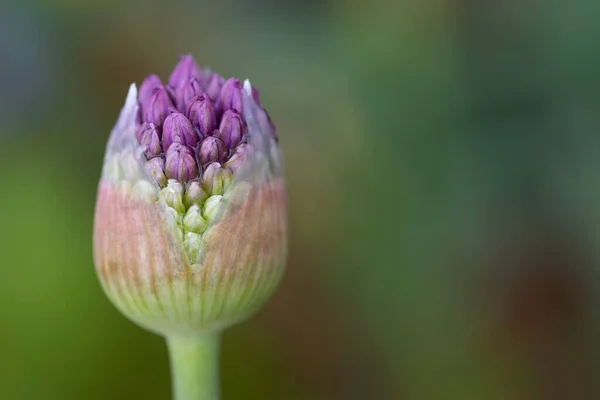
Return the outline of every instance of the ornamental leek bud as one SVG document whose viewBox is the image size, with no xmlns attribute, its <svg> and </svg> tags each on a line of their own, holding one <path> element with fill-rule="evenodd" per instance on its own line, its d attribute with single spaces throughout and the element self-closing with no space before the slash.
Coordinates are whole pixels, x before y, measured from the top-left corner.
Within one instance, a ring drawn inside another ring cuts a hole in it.
<svg viewBox="0 0 600 400">
<path fill-rule="evenodd" d="M 177 180 L 173 179 L 169 179 L 167 186 L 160 191 L 159 196 L 159 200 L 165 204 L 169 207 L 182 214 L 184 213 L 186 209 L 183 203 L 183 185 Z"/>
<path fill-rule="evenodd" d="M 146 122 L 161 126 L 173 106 L 171 99 L 165 87 L 161 86 L 153 88 L 150 98 L 143 103 L 142 104 L 142 109 L 145 121 Z"/>
<path fill-rule="evenodd" d="M 145 155 L 149 158 L 157 156 L 161 153 L 160 129 L 154 123 L 150 123 L 144 122 L 138 130 L 138 140 L 143 147 Z"/>
<path fill-rule="evenodd" d="M 151 98 L 153 90 L 158 87 L 162 86 L 162 83 L 160 79 L 157 75 L 152 74 L 145 78 L 140 87 L 139 92 L 139 102 L 142 104 L 147 104 Z"/>
<path fill-rule="evenodd" d="M 206 192 L 202 187 L 200 180 L 194 180 L 189 182 L 185 191 L 184 199 L 184 203 L 188 208 L 195 204 L 201 205 L 208 196 Z"/>
<path fill-rule="evenodd" d="M 241 113 L 243 108 L 243 100 L 242 85 L 239 79 L 231 78 L 226 81 L 222 87 L 218 104 L 219 104 L 219 109 L 223 112 L 231 110 Z"/>
<path fill-rule="evenodd" d="M 248 318 L 257 311 L 272 294 L 283 274 L 287 247 L 286 198 L 281 155 L 266 112 L 257 102 L 255 91 L 248 81 L 229 79 L 225 85 L 220 75 L 201 70 L 190 56 L 183 56 L 168 80 L 169 91 L 152 75 L 141 86 L 139 96 L 135 85 L 131 86 L 119 118 L 109 138 L 98 192 L 94 229 L 94 260 L 100 281 L 108 297 L 125 316 L 141 326 L 168 337 L 195 337 L 218 331 Z M 190 95 L 190 87 L 197 93 L 182 110 L 180 100 Z M 214 111 L 215 102 L 223 109 L 222 117 Z M 179 112 L 173 111 L 173 99 L 177 100 Z"/>
<path fill-rule="evenodd" d="M 191 55 L 183 55 L 171 74 L 168 81 L 169 86 L 173 89 L 180 89 L 182 85 L 190 81 L 191 77 L 200 80 L 204 75 L 200 69 Z"/>
<path fill-rule="evenodd" d="M 198 166 L 192 150 L 186 145 L 179 143 L 173 143 L 167 150 L 165 157 L 165 174 L 170 179 L 175 179 L 184 182 L 196 177 L 198 173 Z"/>
<path fill-rule="evenodd" d="M 206 166 L 202 176 L 204 187 L 207 193 L 214 195 L 219 195 L 223 194 L 231 182 L 232 178 L 231 170 L 227 168 L 223 168 L 221 164 L 217 162 L 212 162 Z"/>
<path fill-rule="evenodd" d="M 200 133 L 201 137 L 205 137 L 211 134 L 216 127 L 217 120 L 213 101 L 207 96 L 202 95 L 200 96 L 196 96 L 191 99 L 186 108 L 186 115 L 196 129 Z"/>
<path fill-rule="evenodd" d="M 205 89 L 205 93 L 209 96 L 212 101 L 216 101 L 221 91 L 222 87 L 224 83 L 224 80 L 222 76 L 216 73 L 213 73 L 208 77 Z"/>
<path fill-rule="evenodd" d="M 146 168 L 150 174 L 152 181 L 156 183 L 158 186 L 163 187 L 167 184 L 167 179 L 164 171 L 165 169 L 165 160 L 161 157 L 156 157 L 147 161 Z"/>
<path fill-rule="evenodd" d="M 227 110 L 223 114 L 217 135 L 226 145 L 229 149 L 233 149 L 241 142 L 243 137 L 246 133 L 247 128 L 241 115 L 231 110 Z"/>
<path fill-rule="evenodd" d="M 193 232 L 199 234 L 203 233 L 206 230 L 207 224 L 206 220 L 203 218 L 201 209 L 198 204 L 194 204 L 190 207 L 189 207 L 183 219 L 183 227 L 185 232 Z"/>
<path fill-rule="evenodd" d="M 173 113 L 169 114 L 164 121 L 162 141 L 162 147 L 165 154 L 171 144 L 176 143 L 184 144 L 192 148 L 196 147 L 199 140 L 198 136 L 189 120 L 182 114 L 174 111 Z"/>
<path fill-rule="evenodd" d="M 226 145 L 218 138 L 213 136 L 209 136 L 202 140 L 201 144 L 198 148 L 197 155 L 198 162 L 203 166 L 210 162 L 223 162 L 226 158 L 228 154 L 228 150 Z"/>
<path fill-rule="evenodd" d="M 188 81 L 182 85 L 180 89 L 176 93 L 176 101 L 179 112 L 185 113 L 187 106 L 191 100 L 198 96 L 203 95 L 204 91 L 198 79 L 193 77 Z"/>
</svg>

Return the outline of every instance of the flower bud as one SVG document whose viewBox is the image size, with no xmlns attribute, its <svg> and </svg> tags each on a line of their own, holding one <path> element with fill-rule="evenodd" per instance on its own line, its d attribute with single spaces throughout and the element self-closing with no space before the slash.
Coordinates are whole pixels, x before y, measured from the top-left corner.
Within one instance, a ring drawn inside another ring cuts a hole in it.
<svg viewBox="0 0 600 400">
<path fill-rule="evenodd" d="M 213 136 L 209 136 L 203 139 L 197 151 L 197 158 L 201 166 L 203 166 L 210 162 L 223 162 L 227 156 L 228 152 L 227 146 L 218 138 Z"/>
<path fill-rule="evenodd" d="M 221 91 L 222 87 L 224 83 L 224 79 L 217 73 L 213 73 L 208 77 L 207 81 L 205 93 L 208 95 L 213 102 L 216 101 Z"/>
<path fill-rule="evenodd" d="M 168 83 L 173 89 L 178 89 L 192 78 L 200 79 L 203 75 L 200 69 L 194 60 L 190 55 L 183 55 L 171 74 L 169 78 Z"/>
<path fill-rule="evenodd" d="M 161 127 L 163 123 L 173 105 L 168 93 L 166 89 L 162 86 L 158 86 L 153 89 L 150 97 L 142 106 L 144 118 L 146 122 L 151 122 Z"/>
<path fill-rule="evenodd" d="M 228 110 L 232 110 L 242 114 L 243 105 L 242 96 L 242 85 L 239 79 L 231 78 L 226 81 L 222 87 L 220 95 L 219 107 L 222 113 Z"/>
<path fill-rule="evenodd" d="M 203 90 L 198 79 L 193 77 L 188 81 L 184 83 L 176 93 L 176 99 L 177 107 L 180 112 L 185 113 L 187 109 L 187 106 L 194 97 L 199 96 L 203 94 Z"/>
<path fill-rule="evenodd" d="M 138 94 L 134 84 L 130 89 L 124 106 L 108 141 L 98 192 L 94 225 L 94 260 L 100 281 L 106 294 L 124 315 L 141 326 L 165 336 L 196 336 L 220 331 L 253 315 L 273 293 L 284 271 L 287 244 L 286 195 L 280 151 L 251 84 L 228 79 L 228 88 L 221 88 L 223 81 L 219 75 L 195 76 L 202 73 L 191 57 L 183 56 L 172 74 L 166 89 L 156 78 L 148 78 Z M 202 90 L 204 94 L 191 99 L 184 112 L 173 110 L 172 99 L 183 99 L 193 79 L 194 90 Z M 215 113 L 213 99 L 225 107 L 222 115 Z M 157 137 L 163 152 L 156 155 Z M 204 167 L 198 165 L 197 159 L 208 162 Z M 223 130 L 212 135 L 217 126 Z"/>
<path fill-rule="evenodd" d="M 214 218 L 220 210 L 223 202 L 223 195 L 213 195 L 207 199 L 204 206 L 203 215 L 205 218 L 209 220 Z"/>
<path fill-rule="evenodd" d="M 184 188 L 182 184 L 177 180 L 173 179 L 169 179 L 166 187 L 162 189 L 159 195 L 160 200 L 166 205 L 180 213 L 185 212 L 185 207 L 183 203 L 183 196 Z"/>
<path fill-rule="evenodd" d="M 141 144 L 142 135 L 145 130 L 150 129 L 156 129 L 157 127 L 155 124 L 146 122 L 141 122 L 139 126 L 137 126 L 136 133 L 136 137 L 137 141 Z M 159 137 L 161 136 L 159 130 Z"/>
<path fill-rule="evenodd" d="M 187 232 L 184 236 L 184 248 L 186 253 L 190 259 L 194 260 L 199 258 L 199 254 L 202 249 L 203 245 L 203 239 L 202 235 L 194 232 Z"/>
<path fill-rule="evenodd" d="M 198 180 L 193 180 L 188 183 L 183 200 L 186 207 L 190 207 L 194 204 L 202 204 L 208 196 L 206 192 L 203 188 L 201 184 Z"/>
<path fill-rule="evenodd" d="M 206 220 L 203 218 L 200 206 L 197 204 L 193 204 L 187 211 L 183 219 L 183 227 L 185 232 L 203 233 L 206 230 L 207 224 Z"/>
<path fill-rule="evenodd" d="M 230 184 L 232 180 L 232 172 L 227 168 L 223 168 L 221 164 L 217 162 L 209 163 L 204 170 L 202 177 L 203 181 L 203 185 L 206 192 L 212 195 L 218 195 L 223 194 Z"/>
<path fill-rule="evenodd" d="M 167 179 L 164 172 L 165 163 L 162 157 L 156 157 L 147 161 L 146 167 L 150 174 L 154 182 L 161 187 L 164 187 L 167 183 Z"/>
<path fill-rule="evenodd" d="M 230 110 L 224 111 L 218 131 L 216 134 L 225 144 L 230 149 L 235 148 L 241 141 L 247 129 L 241 116 L 234 111 Z"/>
<path fill-rule="evenodd" d="M 168 179 L 175 179 L 184 182 L 196 177 L 198 174 L 198 167 L 192 150 L 184 144 L 174 142 L 167 150 L 165 157 L 165 173 Z"/>
<path fill-rule="evenodd" d="M 160 79 L 157 75 L 152 74 L 145 78 L 140 87 L 139 94 L 139 100 L 140 104 L 144 104 L 148 103 L 152 95 L 153 90 L 158 87 L 162 86 L 162 83 Z"/>
<path fill-rule="evenodd" d="M 196 129 L 197 129 L 203 138 L 211 134 L 216 127 L 216 116 L 214 104 L 212 100 L 206 96 L 202 95 L 191 98 L 186 110 L 186 115 Z"/>
<path fill-rule="evenodd" d="M 157 156 L 161 153 L 160 129 L 155 124 L 151 123 L 143 123 L 138 130 L 139 134 L 139 138 L 138 139 L 140 143 L 144 148 L 144 152 L 148 158 L 151 158 Z"/>
<path fill-rule="evenodd" d="M 178 112 L 173 112 L 167 116 L 164 122 L 162 141 L 162 148 L 165 153 L 172 143 L 179 143 L 184 144 L 192 148 L 196 146 L 199 140 L 198 136 L 189 120 L 182 114 Z"/>
</svg>

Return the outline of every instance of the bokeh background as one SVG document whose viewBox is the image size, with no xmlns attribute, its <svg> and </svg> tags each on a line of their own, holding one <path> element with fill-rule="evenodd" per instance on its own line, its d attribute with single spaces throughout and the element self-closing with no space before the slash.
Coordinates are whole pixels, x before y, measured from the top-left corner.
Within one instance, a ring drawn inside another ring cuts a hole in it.
<svg viewBox="0 0 600 400">
<path fill-rule="evenodd" d="M 93 269 L 91 239 L 95 197 L 106 140 L 122 106 L 128 85 L 155 71 L 165 79 L 181 53 L 191 53 L 201 63 L 228 76 L 251 77 L 277 125 L 286 159 L 290 201 L 291 243 L 288 272 L 277 294 L 256 318 L 225 333 L 222 352 L 223 399 L 385 399 L 443 400 L 600 399 L 600 276 L 600 78 L 600 3 L 593 0 L 450 0 L 224 0 L 216 1 L 4 0 L 0 10 L 0 399 L 169 399 L 170 393 L 167 352 L 162 339 L 138 328 L 121 316 L 102 294 Z"/>
</svg>

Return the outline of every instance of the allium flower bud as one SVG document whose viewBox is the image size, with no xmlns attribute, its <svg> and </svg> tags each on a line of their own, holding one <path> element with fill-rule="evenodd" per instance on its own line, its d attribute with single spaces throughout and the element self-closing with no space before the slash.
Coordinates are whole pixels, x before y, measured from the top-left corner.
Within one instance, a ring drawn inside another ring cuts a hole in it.
<svg viewBox="0 0 600 400">
<path fill-rule="evenodd" d="M 165 173 L 168 179 L 174 179 L 185 182 L 197 176 L 198 174 L 198 166 L 192 150 L 186 145 L 179 143 L 172 143 L 166 151 L 165 160 Z"/>
<path fill-rule="evenodd" d="M 174 89 L 180 89 L 182 85 L 190 81 L 191 77 L 200 80 L 204 75 L 200 69 L 191 55 L 183 55 L 171 74 L 168 81 L 169 86 Z"/>
<path fill-rule="evenodd" d="M 146 168 L 150 174 L 151 180 L 161 187 L 164 187 L 167 183 L 167 179 L 164 171 L 165 167 L 165 163 L 163 157 L 156 157 L 147 161 Z"/>
<path fill-rule="evenodd" d="M 207 219 L 212 219 L 218 213 L 223 202 L 223 196 L 217 194 L 209 197 L 205 203 L 204 207 L 203 216 Z"/>
<path fill-rule="evenodd" d="M 160 191 L 159 196 L 159 200 L 171 208 L 179 213 L 184 213 L 186 208 L 183 203 L 183 198 L 184 188 L 182 184 L 178 180 L 174 179 L 169 179 L 167 186 Z M 179 219 L 178 215 L 175 219 Z"/>
<path fill-rule="evenodd" d="M 198 149 L 197 154 L 197 158 L 199 162 L 202 166 L 210 162 L 223 162 L 226 158 L 228 154 L 228 150 L 226 145 L 218 138 L 213 136 L 209 136 L 203 139 Z"/>
<path fill-rule="evenodd" d="M 219 109 L 223 112 L 227 110 L 232 110 L 237 112 L 241 114 L 243 108 L 242 91 L 242 85 L 239 79 L 233 78 L 229 78 L 224 84 L 221 90 L 220 97 L 219 105 Z"/>
<path fill-rule="evenodd" d="M 161 148 L 160 129 L 155 124 L 151 123 L 143 123 L 138 130 L 138 140 L 143 147 L 144 148 L 144 152 L 148 158 L 152 157 L 157 156 L 161 153 Z"/>
<path fill-rule="evenodd" d="M 186 233 L 193 232 L 199 234 L 203 233 L 206 230 L 207 224 L 206 220 L 202 217 L 202 210 L 198 204 L 194 204 L 189 207 L 183 219 L 183 228 Z"/>
<path fill-rule="evenodd" d="M 147 104 L 151 98 L 153 90 L 158 87 L 162 86 L 162 83 L 160 79 L 157 75 L 152 74 L 145 78 L 140 87 L 139 92 L 139 100 L 140 104 Z"/>
<path fill-rule="evenodd" d="M 186 207 L 190 207 L 195 204 L 201 205 L 208 196 L 206 192 L 203 188 L 201 182 L 198 180 L 194 180 L 189 182 L 185 191 L 184 199 L 184 203 Z"/>
<path fill-rule="evenodd" d="M 199 140 L 198 136 L 189 120 L 182 114 L 177 112 L 173 112 L 167 116 L 164 122 L 162 140 L 162 147 L 165 154 L 172 143 L 179 143 L 184 144 L 192 148 L 196 147 Z"/>
<path fill-rule="evenodd" d="M 216 73 L 211 73 L 207 80 L 205 92 L 213 101 L 213 102 L 217 100 L 220 93 L 223 85 L 225 81 L 222 76 Z"/>
<path fill-rule="evenodd" d="M 274 291 L 283 273 L 286 254 L 286 197 L 280 151 L 269 124 L 264 123 L 264 110 L 256 103 L 250 83 L 230 79 L 224 88 L 221 76 L 202 72 L 190 56 L 184 56 L 171 75 L 168 85 L 174 99 L 184 98 L 181 92 L 194 77 L 205 95 L 193 97 L 184 113 L 174 112 L 170 95 L 157 78 L 147 78 L 138 95 L 135 85 L 131 86 L 124 106 L 108 141 L 101 180 L 99 184 L 94 227 L 94 258 L 99 278 L 107 295 L 123 314 L 141 326 L 168 337 L 195 337 L 219 331 L 253 315 Z M 215 113 L 213 100 L 224 106 L 223 118 Z M 143 110 L 140 121 L 136 123 L 139 107 Z M 162 154 L 156 151 L 157 138 Z M 220 131 L 211 135 L 218 126 Z"/>
<path fill-rule="evenodd" d="M 216 134 L 226 145 L 230 149 L 235 148 L 241 141 L 246 132 L 246 127 L 243 118 L 237 112 L 230 110 L 224 111 L 218 131 Z"/>
<path fill-rule="evenodd" d="M 208 97 L 204 95 L 193 97 L 186 108 L 186 114 L 188 118 L 201 135 L 203 137 L 210 135 L 216 127 L 217 120 L 213 101 Z"/>
<path fill-rule="evenodd" d="M 184 83 L 176 93 L 176 97 L 177 107 L 180 112 L 186 113 L 187 107 L 191 100 L 198 96 L 203 95 L 204 91 L 198 79 L 196 78 L 191 78 L 189 81 Z"/>
<path fill-rule="evenodd" d="M 153 89 L 150 97 L 146 102 L 142 104 L 143 115 L 146 122 L 151 122 L 161 127 L 171 108 L 173 108 L 173 104 L 167 91 L 164 86 L 158 86 Z"/>
<path fill-rule="evenodd" d="M 207 193 L 214 195 L 219 195 L 223 194 L 231 182 L 232 178 L 232 173 L 230 169 L 223 167 L 219 162 L 213 162 L 208 164 L 204 170 L 202 177 L 204 187 Z"/>
</svg>

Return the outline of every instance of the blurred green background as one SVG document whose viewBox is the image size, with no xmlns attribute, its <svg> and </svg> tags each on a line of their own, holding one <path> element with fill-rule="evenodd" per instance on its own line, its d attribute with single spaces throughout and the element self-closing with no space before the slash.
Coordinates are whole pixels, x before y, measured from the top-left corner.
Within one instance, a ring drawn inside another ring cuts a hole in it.
<svg viewBox="0 0 600 400">
<path fill-rule="evenodd" d="M 223 399 L 413 399 L 417 400 L 600 399 L 600 328 L 598 260 L 600 256 L 600 50 L 599 1 L 513 0 L 502 1 L 445 0 L 293 0 L 153 1 L 5 0 L 0 5 L 0 399 L 168 399 L 170 392 L 167 354 L 163 340 L 127 322 L 106 299 L 93 271 L 91 238 L 95 196 L 106 140 L 122 106 L 128 85 L 155 71 L 165 79 L 181 53 L 192 53 L 198 62 L 226 76 L 250 77 L 277 125 L 286 160 L 290 203 L 291 243 L 287 276 L 271 302 L 251 321 L 227 331 L 223 340 L 222 383 Z"/>
</svg>

